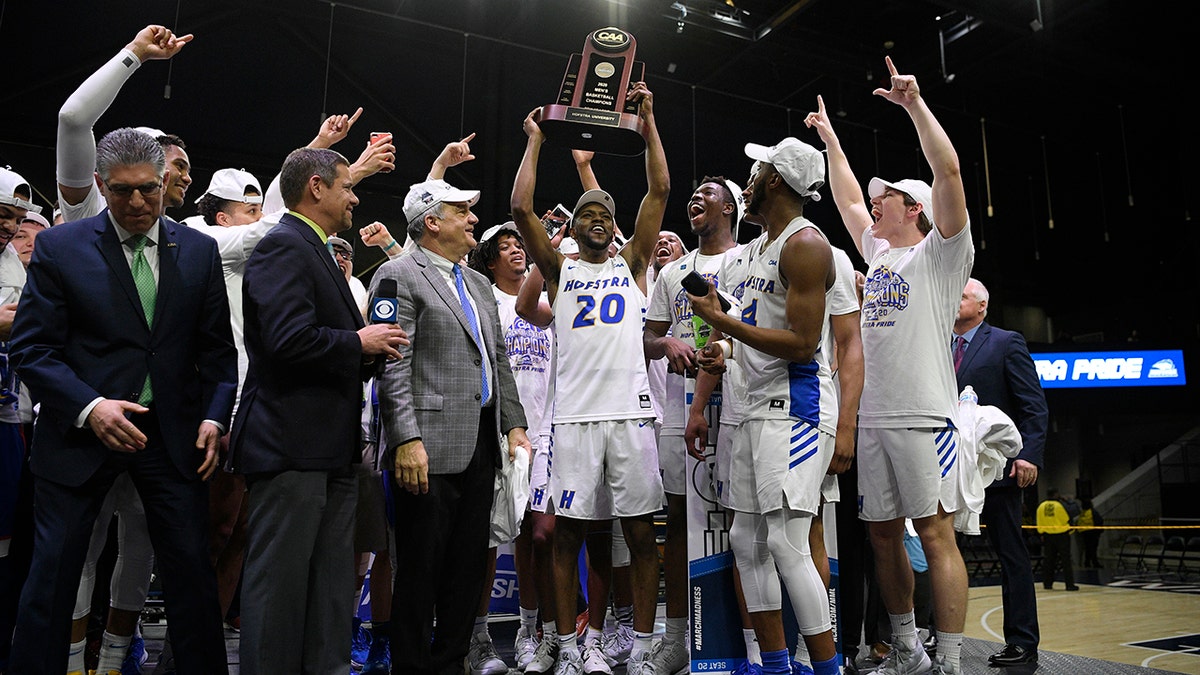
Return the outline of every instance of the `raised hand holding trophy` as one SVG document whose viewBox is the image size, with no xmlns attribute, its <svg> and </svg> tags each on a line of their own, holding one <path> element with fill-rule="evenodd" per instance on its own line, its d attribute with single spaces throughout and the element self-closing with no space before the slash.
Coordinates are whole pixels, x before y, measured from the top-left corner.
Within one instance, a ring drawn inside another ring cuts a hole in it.
<svg viewBox="0 0 1200 675">
<path fill-rule="evenodd" d="M 585 41 L 584 52 L 572 54 L 561 85 L 557 102 L 543 106 L 536 120 L 549 143 L 577 149 L 617 155 L 635 156 L 645 151 L 645 141 L 642 135 L 643 122 L 638 115 L 638 102 L 625 100 L 630 83 L 644 80 L 645 64 L 634 60 L 636 42 L 632 35 L 614 26 L 593 31 Z"/>
</svg>

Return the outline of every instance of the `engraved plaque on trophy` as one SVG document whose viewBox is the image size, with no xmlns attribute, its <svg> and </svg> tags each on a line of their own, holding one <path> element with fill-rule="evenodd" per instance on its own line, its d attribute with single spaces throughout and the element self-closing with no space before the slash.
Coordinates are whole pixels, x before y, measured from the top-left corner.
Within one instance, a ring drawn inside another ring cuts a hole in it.
<svg viewBox="0 0 1200 675">
<path fill-rule="evenodd" d="M 607 27 L 592 32 L 585 41 L 584 52 L 572 54 L 555 103 L 543 106 L 537 121 L 549 143 L 572 148 L 610 154 L 630 156 L 641 154 L 646 147 L 642 132 L 643 122 L 637 114 L 638 103 L 625 101 L 630 83 L 644 79 L 645 64 L 634 60 L 636 42 L 632 35 L 615 27 Z"/>
</svg>

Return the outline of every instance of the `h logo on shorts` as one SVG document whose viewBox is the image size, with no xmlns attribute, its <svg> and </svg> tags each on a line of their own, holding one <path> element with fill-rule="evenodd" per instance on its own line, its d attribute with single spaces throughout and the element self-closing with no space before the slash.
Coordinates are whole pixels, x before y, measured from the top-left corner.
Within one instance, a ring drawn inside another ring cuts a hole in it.
<svg viewBox="0 0 1200 675">
<path fill-rule="evenodd" d="M 544 495 L 544 488 L 537 488 L 533 490 L 532 503 L 535 506 L 541 506 L 543 501 Z"/>
<path fill-rule="evenodd" d="M 559 507 L 561 509 L 569 509 L 574 498 L 576 490 L 564 490 L 561 497 Z"/>
</svg>

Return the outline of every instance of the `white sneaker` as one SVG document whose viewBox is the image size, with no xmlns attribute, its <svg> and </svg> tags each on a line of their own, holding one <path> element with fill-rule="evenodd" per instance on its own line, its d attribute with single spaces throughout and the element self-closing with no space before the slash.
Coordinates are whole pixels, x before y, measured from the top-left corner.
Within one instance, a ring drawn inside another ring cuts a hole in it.
<svg viewBox="0 0 1200 675">
<path fill-rule="evenodd" d="M 516 665 L 518 670 L 524 671 L 533 659 L 539 643 L 536 633 L 530 631 L 526 626 L 521 626 L 517 632 L 514 644 L 514 650 L 516 661 Z"/>
<path fill-rule="evenodd" d="M 653 649 L 630 658 L 627 664 L 627 675 L 660 675 L 655 669 L 653 662 Z"/>
<path fill-rule="evenodd" d="M 921 646 L 914 650 L 904 649 L 896 645 L 888 654 L 874 672 L 877 675 L 926 675 L 930 673 L 932 665 L 929 657 Z"/>
<path fill-rule="evenodd" d="M 686 645 L 682 642 L 669 642 L 664 639 L 653 653 L 651 661 L 654 667 L 653 672 L 657 675 L 676 675 L 689 672 L 690 662 L 689 655 Z"/>
<path fill-rule="evenodd" d="M 568 652 L 560 652 L 557 664 L 554 670 L 554 675 L 581 675 L 582 671 L 582 660 L 580 654 L 574 651 Z"/>
<path fill-rule="evenodd" d="M 631 626 L 618 623 L 614 631 L 603 635 L 601 639 L 601 647 L 606 661 L 611 668 L 624 664 L 628 661 L 634 641 L 634 632 Z"/>
<path fill-rule="evenodd" d="M 554 635 L 545 636 L 537 646 L 532 659 L 525 667 L 525 673 L 549 673 L 553 671 L 560 651 L 560 645 Z"/>
<path fill-rule="evenodd" d="M 582 649 L 582 672 L 586 674 L 593 674 L 612 675 L 612 671 L 603 654 L 599 641 L 593 641 L 585 644 Z"/>
<path fill-rule="evenodd" d="M 499 656 L 490 638 L 486 634 L 478 633 L 472 636 L 465 666 L 469 675 L 507 675 L 509 669 L 507 665 Z"/>
</svg>

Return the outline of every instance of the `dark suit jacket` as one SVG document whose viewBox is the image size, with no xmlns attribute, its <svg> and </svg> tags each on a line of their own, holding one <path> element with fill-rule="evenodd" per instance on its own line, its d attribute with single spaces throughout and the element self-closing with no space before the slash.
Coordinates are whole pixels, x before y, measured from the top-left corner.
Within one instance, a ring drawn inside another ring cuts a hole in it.
<svg viewBox="0 0 1200 675">
<path fill-rule="evenodd" d="M 481 356 L 457 294 L 419 247 L 410 254 L 383 264 L 374 275 L 371 290 L 372 298 L 381 279 L 396 279 L 398 288 L 397 323 L 409 333 L 412 344 L 399 349 L 404 359 L 390 363 L 377 383 L 385 445 L 389 449 L 414 438 L 422 438 L 428 457 L 429 474 L 456 474 L 465 470 L 475 452 L 480 413 L 481 377 Z M 481 332 L 492 372 L 498 434 L 527 425 L 509 363 L 495 299 L 490 283 L 484 276 L 464 266 L 464 282 L 477 307 Z"/>
<path fill-rule="evenodd" d="M 185 478 L 194 479 L 204 456 L 195 446 L 199 425 L 205 418 L 228 426 L 237 385 L 236 354 L 230 329 L 228 302 L 215 241 L 166 217 L 161 218 L 158 247 L 159 277 L 153 328 L 148 327 L 125 253 L 106 210 L 98 216 L 54 227 L 39 235 L 13 329 L 12 355 L 21 378 L 42 403 L 34 438 L 30 467 L 35 475 L 68 486 L 82 485 L 102 464 L 110 452 L 89 428 L 77 429 L 74 421 L 95 397 L 136 400 L 149 370 L 158 419 L 170 458 Z"/>
<path fill-rule="evenodd" d="M 1017 457 L 1008 461 L 1003 478 L 991 484 L 997 486 L 1016 485 L 1016 480 L 1008 477 L 1014 459 L 1022 459 L 1042 468 L 1048 421 L 1048 411 L 1045 396 L 1024 338 L 1018 333 L 997 328 L 983 321 L 968 347 L 957 374 L 957 383 L 960 391 L 969 383 L 978 395 L 980 404 L 995 406 L 1011 417 L 1016 424 L 1023 441 L 1023 447 Z"/>
<path fill-rule="evenodd" d="M 374 362 L 364 363 L 358 331 L 365 323 L 343 274 L 316 232 L 306 223 L 289 213 L 257 246 L 247 262 L 243 283 L 244 334 L 249 366 L 231 437 L 231 464 L 236 471 L 247 474 L 269 474 L 292 470 L 332 470 L 359 461 L 364 382 L 371 375 Z"/>
</svg>

